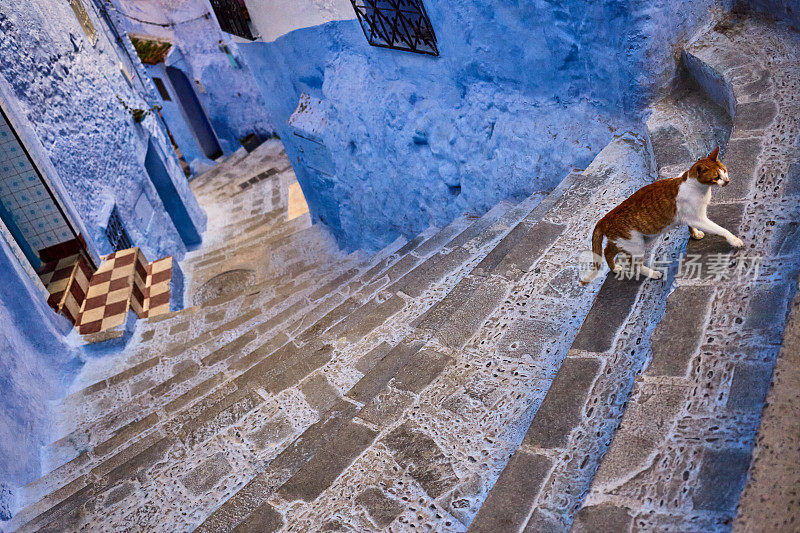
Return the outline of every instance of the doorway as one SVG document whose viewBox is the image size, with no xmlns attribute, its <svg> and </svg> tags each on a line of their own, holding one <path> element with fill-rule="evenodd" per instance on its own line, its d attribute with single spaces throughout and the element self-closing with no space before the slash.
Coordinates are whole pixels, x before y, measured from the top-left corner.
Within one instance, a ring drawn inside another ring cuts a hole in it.
<svg viewBox="0 0 800 533">
<path fill-rule="evenodd" d="M 78 235 L 48 186 L 40 176 L 21 140 L 12 126 L 4 110 L 0 106 L 0 217 L 34 269 L 40 269 L 45 263 L 82 247 Z M 58 252 L 63 248 L 67 252 Z"/>
<path fill-rule="evenodd" d="M 181 238 L 184 244 L 188 247 L 195 246 L 201 242 L 201 238 L 158 152 L 151 138 L 148 142 L 148 148 L 145 159 L 145 169 Z"/>
<path fill-rule="evenodd" d="M 168 65 L 165 70 L 174 89 L 180 105 L 194 136 L 204 155 L 208 158 L 213 160 L 223 155 L 223 152 L 207 116 L 199 101 L 190 81 L 184 73 L 179 69 Z"/>
<path fill-rule="evenodd" d="M 87 250 L 82 236 L 77 232 L 33 161 L 4 109 L 0 105 L 0 219 L 23 256 L 20 261 L 27 260 L 48 292 L 48 303 L 55 311 L 64 313 L 74 324 L 90 277 L 96 266 Z"/>
</svg>

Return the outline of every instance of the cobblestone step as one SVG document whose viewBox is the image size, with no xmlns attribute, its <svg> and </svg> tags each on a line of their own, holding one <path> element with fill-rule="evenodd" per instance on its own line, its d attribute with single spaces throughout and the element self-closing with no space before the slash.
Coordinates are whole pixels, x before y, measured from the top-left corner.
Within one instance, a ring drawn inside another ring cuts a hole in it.
<svg viewBox="0 0 800 533">
<path fill-rule="evenodd" d="M 800 508 L 797 504 L 796 494 L 798 485 L 797 466 L 800 462 L 800 397 L 800 320 L 800 296 L 796 293 L 791 308 L 779 354 L 759 427 L 747 482 L 741 495 L 732 529 L 736 531 L 792 531 L 800 521 Z M 759 391 L 760 384 L 755 384 L 755 392 Z"/>
<path fill-rule="evenodd" d="M 244 402 L 250 401 L 248 398 L 244 397 L 242 398 L 235 398 L 230 401 L 234 402 L 229 407 L 233 407 L 237 405 L 240 405 L 239 400 L 246 401 Z M 277 353 L 272 356 L 275 362 L 280 363 L 281 360 Z M 291 354 L 291 350 L 288 352 L 284 352 L 284 356 L 289 360 L 292 358 Z M 228 407 L 224 407 L 221 412 L 226 410 Z M 389 278 L 387 275 L 387 282 Z M 216 409 L 215 407 L 212 411 Z M 194 434 L 194 432 L 191 433 Z"/>
<path fill-rule="evenodd" d="M 87 446 L 86 438 L 90 435 L 95 439 L 116 431 L 122 423 L 138 419 L 144 410 L 175 385 L 182 384 L 184 388 L 209 376 L 203 370 L 238 352 L 257 340 L 257 334 L 266 334 L 305 311 L 312 302 L 304 293 L 294 293 L 294 304 L 286 305 L 287 295 L 277 294 L 262 306 L 248 309 L 246 304 L 249 294 L 243 297 L 239 313 L 228 311 L 232 319 L 225 323 L 209 322 L 207 311 L 205 320 L 198 315 L 192 330 L 189 319 L 198 313 L 181 313 L 176 316 L 185 320 L 171 324 L 167 332 L 170 337 L 183 334 L 185 338 L 169 343 L 162 352 L 158 345 L 145 347 L 144 354 L 135 358 L 136 363 L 125 370 L 72 395 L 65 404 L 65 410 L 72 411 L 94 407 L 90 412 L 108 413 L 102 419 L 100 429 L 95 425 L 80 427 L 55 443 L 51 447 L 65 446 L 65 457 L 74 458 L 76 453 Z M 329 293 L 321 294 L 316 289 L 312 295 L 317 302 L 323 300 L 358 273 L 358 269 L 352 268 L 332 279 L 336 284 L 328 285 Z M 399 242 L 375 256 L 375 260 L 396 249 Z M 119 405 L 123 402 L 122 406 L 108 414 L 109 406 Z M 160 352 L 160 356 L 149 356 L 153 351 Z M 284 309 L 278 313 L 270 312 L 276 309 Z M 208 330 L 209 324 L 214 324 L 215 328 Z M 361 269 L 368 268 L 374 260 Z M 318 281 L 323 282 L 326 278 L 320 277 Z M 309 286 L 307 292 L 315 290 Z M 58 453 L 50 452 L 57 457 Z"/>
<path fill-rule="evenodd" d="M 198 307 L 194 307 L 145 321 L 140 345 L 131 348 L 137 352 L 124 364 L 125 370 L 74 393 L 65 399 L 63 405 L 66 410 L 73 410 L 90 405 L 93 397 L 102 391 L 107 392 L 116 385 L 127 386 L 129 379 L 151 368 L 154 362 L 152 353 L 158 351 L 169 359 L 189 348 L 185 342 L 200 344 L 216 338 L 220 333 L 233 331 L 234 336 L 237 332 L 243 317 L 235 309 L 250 310 L 260 302 L 266 311 L 259 315 L 259 319 L 269 319 L 272 312 L 277 311 L 303 301 L 309 293 L 316 292 L 307 280 L 299 285 L 276 286 L 265 283 L 248 287 L 244 295 L 236 294 L 232 300 L 241 300 L 241 306 L 231 305 L 231 297 L 223 297 L 209 301 Z M 319 283 L 331 278 L 343 281 L 343 274 L 355 275 L 357 270 L 351 262 L 360 257 L 356 255 L 331 268 L 329 272 L 320 272 L 315 279 Z M 164 333 L 157 337 L 153 335 L 157 330 Z M 225 306 L 220 314 L 219 306 Z M 205 335 L 197 335 L 202 330 Z M 336 287 L 330 287 L 331 292 Z"/>
<path fill-rule="evenodd" d="M 623 411 L 634 379 L 647 359 L 652 329 L 664 313 L 664 304 L 676 273 L 676 265 L 672 264 L 664 280 L 620 280 L 611 275 L 605 280 L 535 414 L 519 447 L 508 462 L 470 526 L 470 531 L 495 531 L 499 529 L 534 531 L 565 531 L 569 529 Z M 660 177 L 678 174 L 680 164 L 702 156 L 727 138 L 731 122 L 690 83 L 681 84 L 676 92 L 655 105 L 648 124 Z M 667 235 L 654 245 L 661 255 L 672 262 L 684 252 L 687 236 L 684 230 L 679 237 Z M 612 521 L 618 516 L 615 510 L 604 508 L 579 519 L 593 530 L 601 523 L 610 530 L 626 530 Z M 722 239 L 708 236 L 705 241 L 690 243 L 689 253 L 702 253 L 701 248 L 730 251 Z M 676 336 L 689 343 L 686 323 L 702 318 L 683 315 L 683 331 Z M 525 488 L 509 504 L 509 495 L 516 491 L 522 481 Z M 711 208 L 711 218 L 717 220 L 721 209 Z M 696 121 L 704 121 L 703 128 L 696 128 Z"/>
<path fill-rule="evenodd" d="M 420 350 L 427 343 L 412 333 L 394 346 L 380 345 L 358 362 L 363 375 L 344 396 L 345 400 L 341 401 L 282 452 L 270 465 L 268 470 L 259 474 L 209 518 L 197 531 L 226 531 L 231 529 L 269 531 L 283 524 L 280 515 L 267 500 L 271 493 L 282 499 L 312 501 L 324 491 L 374 439 L 379 432 L 362 423 L 386 414 L 375 400 L 391 381 L 400 390 L 418 393 L 429 385 L 450 362 L 450 358 L 431 348 Z M 521 232 L 515 229 L 536 227 L 535 223 L 547 210 L 547 204 L 542 209 L 535 208 L 509 232 L 506 223 L 496 225 L 497 230 L 506 227 L 505 235 L 492 249 L 491 255 L 500 250 L 495 266 L 513 250 L 522 249 L 519 244 Z M 395 283 L 393 289 L 421 294 L 418 289 L 408 290 L 417 286 L 419 277 L 413 276 Z M 473 273 L 479 266 L 487 277 L 491 272 L 484 260 L 473 265 Z M 491 233 L 491 225 L 477 235 L 488 240 L 485 233 Z M 428 275 L 436 269 L 428 267 L 416 269 Z M 485 305 L 481 307 L 487 315 L 495 306 Z M 524 251 L 531 252 L 531 247 L 526 241 Z M 436 265 L 447 265 L 447 260 L 439 260 Z M 542 255 L 533 254 L 530 263 Z M 454 310 L 461 306 L 454 306 L 445 306 Z M 266 516 L 268 524 L 263 523 Z"/>
<path fill-rule="evenodd" d="M 572 175 L 519 225 L 504 237 L 443 299 L 413 323 L 416 329 L 400 344 L 410 346 L 377 362 L 371 376 L 346 393 L 359 409 L 354 420 L 376 433 L 352 463 L 331 475 L 313 476 L 322 466 L 315 462 L 295 473 L 302 482 L 288 480 L 289 486 L 315 486 L 313 493 L 282 489 L 270 496 L 265 487 L 269 474 L 258 478 L 211 517 L 206 525 L 211 531 L 226 530 L 252 512 L 241 527 L 254 526 L 262 515 L 289 530 L 306 530 L 336 515 L 346 529 L 368 530 L 390 523 L 401 529 L 429 527 L 435 530 L 465 530 L 477 509 L 484 484 L 491 481 L 498 461 L 505 462 L 516 428 L 527 419 L 529 407 L 539 393 L 530 383 L 546 379 L 553 371 L 554 359 L 564 341 L 563 321 L 574 321 L 581 311 L 578 301 L 559 302 L 545 294 L 574 292 L 578 279 L 574 265 L 564 261 L 578 253 L 576 245 L 585 237 L 573 230 L 584 225 L 583 215 L 572 206 L 579 198 L 598 197 L 599 210 L 625 193 L 618 186 L 624 165 L 609 162 L 628 151 L 634 138 L 620 140 L 605 152 L 607 164 L 598 162 L 586 172 Z M 359 502 L 368 515 L 348 511 L 346 517 L 334 511 L 342 500 Z M 260 507 L 252 506 L 256 494 L 264 498 Z M 410 343 L 422 340 L 419 350 Z M 633 152 L 642 153 L 642 143 Z"/>
<path fill-rule="evenodd" d="M 637 376 L 627 408 L 572 528 L 583 531 L 593 520 L 650 530 L 729 531 L 750 466 L 754 441 L 779 348 L 800 265 L 796 221 L 800 211 L 799 176 L 786 170 L 800 167 L 794 134 L 800 125 L 800 104 L 795 95 L 800 86 L 800 64 L 797 60 L 800 38 L 796 33 L 755 18 L 731 18 L 695 41 L 683 54 L 689 69 L 706 91 L 733 115 L 733 131 L 723 158 L 732 177 L 731 187 L 719 191 L 711 218 L 740 235 L 748 247 L 723 263 L 734 266 L 729 276 L 680 279 L 667 300 L 666 314 L 653 334 L 651 359 L 643 372 Z M 689 251 L 705 255 L 708 269 L 721 246 L 707 239 L 690 243 Z M 737 277 L 734 265 L 757 258 L 761 266 L 759 276 Z M 780 522 L 787 509 L 775 515 L 762 515 L 761 526 L 772 520 Z"/>
<path fill-rule="evenodd" d="M 253 396 L 246 396 L 248 397 L 230 399 L 224 401 L 228 401 L 232 402 L 230 406 L 226 407 L 220 407 L 220 413 L 227 413 L 226 409 L 229 407 L 235 407 L 240 404 L 240 401 L 244 401 L 246 405 L 246 403 L 253 400 Z M 475 224 L 477 224 L 496 218 L 504 212 L 507 208 L 502 208 L 494 210 L 490 213 L 483 219 L 476 222 Z M 371 269 L 366 272 L 371 276 L 378 277 L 381 273 L 376 273 Z M 408 257 L 408 253 L 413 250 L 413 246 L 402 251 L 406 254 L 402 257 Z M 391 262 L 385 265 L 387 268 L 387 272 L 391 270 L 394 265 Z M 391 276 L 387 274 L 385 277 L 388 282 L 391 278 Z M 414 245 L 416 246 L 422 242 L 424 245 L 424 241 L 417 241 Z M 450 226 L 453 227 L 458 226 L 460 222 Z M 150 427 L 146 425 L 140 425 L 139 427 Z M 20 513 L 21 516 L 24 513 Z M 138 427 L 133 429 L 138 429 Z M 149 422 L 153 420 L 147 421 Z"/>
<path fill-rule="evenodd" d="M 422 415 L 427 422 L 444 406 L 458 419 L 464 397 L 482 397 L 477 391 L 464 395 L 464 384 L 472 381 L 463 374 L 493 366 L 482 350 L 487 338 L 497 339 L 495 317 L 507 316 L 509 295 L 513 300 L 515 286 L 528 286 L 530 278 L 547 270 L 545 279 L 552 280 L 565 270 L 563 262 L 554 261 L 565 249 L 553 250 L 552 242 L 573 252 L 576 237 L 563 230 L 548 233 L 546 228 L 577 217 L 570 205 L 578 195 L 596 193 L 609 174 L 598 180 L 595 173 L 584 180 L 565 179 L 562 189 L 537 213 L 538 207 L 522 222 L 501 239 L 483 259 L 473 264 L 469 275 L 463 278 L 427 314 L 411 322 L 415 327 L 399 345 L 382 347 L 378 354 L 365 356 L 362 368 L 368 371 L 345 396 L 354 402 L 353 424 L 365 426 L 374 437 L 361 443 L 345 463 L 328 461 L 331 452 L 322 447 L 306 453 L 312 460 L 292 473 L 272 468 L 259 475 L 212 515 L 200 530 L 229 530 L 238 524 L 243 531 L 256 526 L 266 517 L 272 525 L 304 530 L 329 518 L 340 498 L 361 500 L 371 516 L 387 505 L 396 509 L 382 521 L 402 520 L 403 505 L 387 494 L 380 465 L 397 464 L 404 474 L 400 489 L 395 481 L 391 491 L 400 490 L 427 512 L 400 524 L 452 529 L 469 520 L 455 515 L 462 506 L 453 507 L 449 496 L 466 488 L 453 473 L 449 453 L 442 449 L 442 439 L 449 439 L 418 420 Z M 436 328 L 420 328 L 431 317 L 448 317 L 438 323 L 447 323 L 452 314 L 454 325 L 469 317 L 472 333 L 453 338 L 452 347 L 441 344 Z M 447 433 L 473 436 L 477 443 L 485 443 L 482 434 L 463 431 L 450 415 Z M 348 527 L 358 530 L 374 528 L 377 522 L 349 522 Z M 498 377 L 482 376 L 473 383 L 480 389 Z M 336 415 L 335 420 L 346 419 L 339 427 L 347 428 L 350 415 Z M 557 204 L 558 215 L 551 215 L 552 204 Z M 443 499 L 448 501 L 448 510 L 439 505 Z M 524 403 L 516 396 L 505 401 Z M 336 427 L 327 438 L 336 439 Z M 575 285 L 577 277 L 569 278 L 569 285 Z M 348 513 L 348 519 L 355 520 L 354 513 Z M 553 219 L 542 224 L 542 217 Z M 293 457 L 292 447 L 285 452 Z M 534 343 L 525 343 L 531 350 Z"/>
</svg>

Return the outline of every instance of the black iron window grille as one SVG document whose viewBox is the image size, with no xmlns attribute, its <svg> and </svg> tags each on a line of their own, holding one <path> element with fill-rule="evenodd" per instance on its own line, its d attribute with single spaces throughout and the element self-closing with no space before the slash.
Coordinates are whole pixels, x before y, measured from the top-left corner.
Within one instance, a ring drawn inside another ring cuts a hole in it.
<svg viewBox="0 0 800 533">
<path fill-rule="evenodd" d="M 116 206 L 114 206 L 111 212 L 105 232 L 114 252 L 128 249 L 133 247 L 132 242 L 123 225 Z"/>
<path fill-rule="evenodd" d="M 436 39 L 430 20 L 425 10 L 422 0 L 351 0 L 352 4 L 365 35 L 370 45 L 387 48 L 437 56 L 439 55 Z"/>
<path fill-rule="evenodd" d="M 250 24 L 250 16 L 243 0 L 210 0 L 211 5 L 215 13 L 220 26 L 223 31 L 249 40 L 254 40 L 258 37 L 254 36 Z"/>
</svg>

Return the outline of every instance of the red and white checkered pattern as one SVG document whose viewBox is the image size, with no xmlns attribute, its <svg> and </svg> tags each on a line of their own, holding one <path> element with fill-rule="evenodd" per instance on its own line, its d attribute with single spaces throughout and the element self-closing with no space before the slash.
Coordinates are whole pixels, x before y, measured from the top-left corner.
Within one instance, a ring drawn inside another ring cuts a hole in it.
<svg viewBox="0 0 800 533">
<path fill-rule="evenodd" d="M 109 254 L 92 277 L 86 297 L 81 308 L 78 329 L 81 334 L 88 334 L 100 332 L 123 324 L 129 310 L 136 262 L 139 251 L 137 247 Z"/>
<path fill-rule="evenodd" d="M 172 264 L 173 258 L 170 256 L 155 261 L 148 265 L 149 274 L 146 293 L 146 316 L 151 317 L 167 313 L 169 312 L 170 296 L 171 292 L 170 288 L 172 272 Z"/>
<path fill-rule="evenodd" d="M 72 323 L 76 324 L 80 313 L 80 309 L 89 287 L 89 281 L 93 274 L 89 261 L 83 253 L 78 253 L 65 258 L 47 263 L 40 270 L 40 278 L 50 294 L 48 298 L 48 304 L 56 311 L 67 317 Z"/>
<path fill-rule="evenodd" d="M 139 248 L 135 247 L 108 255 L 90 280 L 87 295 L 80 310 L 80 315 L 77 326 L 80 333 L 84 335 L 107 330 L 124 324 L 129 310 L 133 310 L 140 319 L 169 312 L 169 305 L 172 259 L 171 255 L 149 264 Z"/>
</svg>

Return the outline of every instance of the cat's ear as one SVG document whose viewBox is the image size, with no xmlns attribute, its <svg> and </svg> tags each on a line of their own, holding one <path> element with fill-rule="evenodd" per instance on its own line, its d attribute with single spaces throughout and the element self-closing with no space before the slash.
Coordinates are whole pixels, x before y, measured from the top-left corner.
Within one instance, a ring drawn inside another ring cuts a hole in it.
<svg viewBox="0 0 800 533">
<path fill-rule="evenodd" d="M 708 159 L 713 161 L 717 161 L 718 159 L 719 150 L 719 146 L 718 146 L 708 155 Z"/>
<path fill-rule="evenodd" d="M 699 176 L 699 166 L 697 162 L 696 164 L 692 165 L 688 171 L 688 177 L 690 178 L 697 179 Z"/>
</svg>

